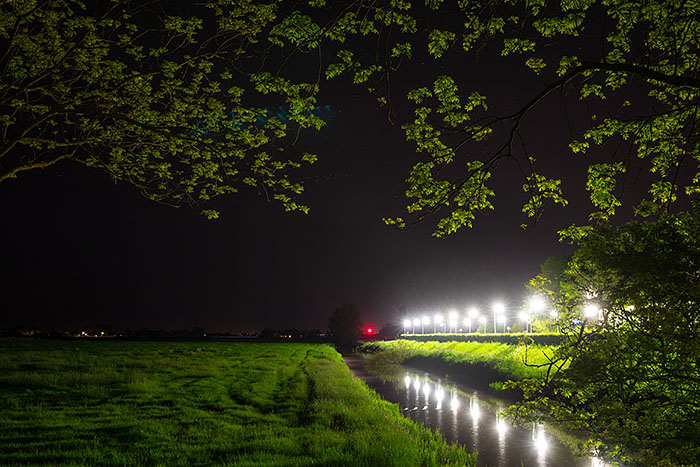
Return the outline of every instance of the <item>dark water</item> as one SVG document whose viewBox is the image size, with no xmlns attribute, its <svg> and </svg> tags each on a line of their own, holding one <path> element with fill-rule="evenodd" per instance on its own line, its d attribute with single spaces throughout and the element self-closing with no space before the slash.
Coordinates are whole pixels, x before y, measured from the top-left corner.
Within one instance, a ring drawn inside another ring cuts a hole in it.
<svg viewBox="0 0 700 467">
<path fill-rule="evenodd" d="M 398 373 L 379 376 L 367 373 L 364 369 L 362 357 L 345 356 L 349 367 L 373 389 L 385 399 L 398 404 L 405 416 L 432 429 L 437 429 L 449 443 L 458 443 L 478 452 L 477 465 L 485 467 L 606 467 L 605 463 L 594 457 L 577 457 L 559 441 L 546 426 L 539 424 L 515 428 L 500 416 L 500 412 L 510 404 L 506 402 L 461 385 L 448 384 L 435 375 L 402 367 Z"/>
</svg>

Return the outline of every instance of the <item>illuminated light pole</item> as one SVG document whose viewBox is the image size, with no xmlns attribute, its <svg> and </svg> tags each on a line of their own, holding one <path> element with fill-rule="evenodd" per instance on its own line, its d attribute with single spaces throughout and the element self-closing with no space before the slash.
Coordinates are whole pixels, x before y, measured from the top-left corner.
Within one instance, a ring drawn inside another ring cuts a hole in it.
<svg viewBox="0 0 700 467">
<path fill-rule="evenodd" d="M 416 332 L 416 327 L 420 325 L 421 325 L 421 320 L 417 318 L 415 318 L 412 323 L 413 325 L 413 329 L 412 331 L 414 335 Z"/>
<path fill-rule="evenodd" d="M 472 331 L 471 324 L 472 326 L 472 320 L 470 317 L 466 317 L 465 319 L 464 317 L 464 325 L 468 327 L 468 332 L 471 333 Z"/>
<path fill-rule="evenodd" d="M 504 315 L 499 315 L 497 320 L 503 324 L 503 332 L 505 335 L 506 331 L 506 316 Z"/>
<path fill-rule="evenodd" d="M 479 310 L 475 307 L 473 307 L 469 310 L 468 315 L 470 324 L 469 325 L 469 330 L 470 334 L 472 332 L 471 327 L 471 322 L 474 320 L 478 320 L 479 318 Z"/>
<path fill-rule="evenodd" d="M 424 316 L 422 319 L 421 326 L 421 334 L 425 334 L 425 326 L 430 324 L 430 319 L 428 316 Z"/>
<path fill-rule="evenodd" d="M 404 333 L 405 334 L 407 334 L 408 327 L 412 326 L 411 325 L 411 321 L 410 319 L 406 319 L 403 321 Z"/>
<path fill-rule="evenodd" d="M 527 312 L 523 311 L 521 312 L 520 312 L 518 316 L 521 322 L 522 321 L 526 323 L 525 333 L 529 332 L 530 314 Z"/>
<path fill-rule="evenodd" d="M 436 333 L 438 332 L 437 327 L 438 325 L 443 323 L 443 318 L 441 314 L 435 314 L 434 317 L 434 332 Z"/>
<path fill-rule="evenodd" d="M 452 312 L 449 312 L 449 324 L 451 328 L 453 333 L 457 331 L 456 330 L 458 322 L 458 316 L 457 312 L 453 311 L 450 311 Z"/>
<path fill-rule="evenodd" d="M 528 331 L 526 332 L 533 332 L 532 327 L 532 316 L 539 312 L 545 311 L 546 306 L 545 301 L 539 296 L 534 296 L 530 298 L 528 306 L 528 319 L 527 323 Z"/>
<path fill-rule="evenodd" d="M 505 306 L 501 303 L 497 302 L 493 304 L 493 329 L 494 335 L 497 331 L 496 332 L 497 325 L 497 316 L 500 315 L 504 314 L 505 310 Z"/>
</svg>

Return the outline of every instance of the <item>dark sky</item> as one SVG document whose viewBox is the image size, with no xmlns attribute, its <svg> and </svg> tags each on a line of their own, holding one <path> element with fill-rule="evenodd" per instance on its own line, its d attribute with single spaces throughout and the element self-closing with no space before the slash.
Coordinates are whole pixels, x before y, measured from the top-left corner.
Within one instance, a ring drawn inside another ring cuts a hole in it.
<svg viewBox="0 0 700 467">
<path fill-rule="evenodd" d="M 442 240 L 430 237 L 436 218 L 405 233 L 386 227 L 380 218 L 404 215 L 405 178 L 416 156 L 399 126 L 390 126 L 384 113 L 362 89 L 334 84 L 318 101 L 332 106 L 333 115 L 326 131 L 303 133 L 299 147 L 319 153 L 319 162 L 304 174 L 306 190 L 303 200 L 311 206 L 311 214 L 288 213 L 254 193 L 245 193 L 217 202 L 222 218 L 210 222 L 189 208 L 174 209 L 149 202 L 126 183 L 113 184 L 105 174 L 69 164 L 29 173 L 0 185 L 3 302 L 0 328 L 20 325 L 65 328 L 110 324 L 114 328 L 181 328 L 202 327 L 209 331 L 256 331 L 266 327 L 326 328 L 329 315 L 344 303 L 356 303 L 365 322 L 377 327 L 400 320 L 399 308 L 415 313 L 488 304 L 498 298 L 514 308 L 524 299 L 523 283 L 536 274 L 542 261 L 551 255 L 566 254 L 572 249 L 557 242 L 556 230 L 584 220 L 589 207 L 583 190 L 586 161 L 575 158 L 565 147 L 572 134 L 557 101 L 536 108 L 522 130 L 531 143 L 530 150 L 539 157 L 546 175 L 564 178 L 569 207 L 549 209 L 536 229 L 522 231 L 524 194 L 515 167 L 506 165 L 493 181 L 495 210 L 479 217 L 474 227 Z M 463 92 L 476 89 L 487 95 L 494 112 L 521 103 L 541 85 L 532 75 L 509 69 L 510 61 L 497 65 L 464 61 L 458 75 Z M 437 64 L 415 62 L 412 74 L 430 81 L 445 70 Z M 400 107 L 399 124 L 411 118 L 406 105 Z"/>
</svg>

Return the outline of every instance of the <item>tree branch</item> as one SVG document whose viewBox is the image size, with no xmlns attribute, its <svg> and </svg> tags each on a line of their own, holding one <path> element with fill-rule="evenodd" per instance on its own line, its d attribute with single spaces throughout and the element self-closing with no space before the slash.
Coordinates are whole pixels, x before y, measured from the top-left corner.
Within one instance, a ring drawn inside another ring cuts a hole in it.
<svg viewBox="0 0 700 467">
<path fill-rule="evenodd" d="M 11 178 L 15 178 L 18 173 L 29 170 L 44 168 L 51 166 L 64 159 L 71 159 L 75 153 L 75 150 L 73 152 L 59 156 L 51 160 L 44 162 L 37 162 L 17 167 L 4 174 L 0 174 L 0 183 L 7 179 Z"/>
<path fill-rule="evenodd" d="M 644 67 L 628 63 L 609 63 L 582 61 L 580 67 L 581 71 L 586 70 L 604 70 L 616 72 L 622 72 L 635 74 L 639 76 L 672 85 L 700 89 L 700 79 L 685 76 L 673 75 L 669 75 Z"/>
</svg>

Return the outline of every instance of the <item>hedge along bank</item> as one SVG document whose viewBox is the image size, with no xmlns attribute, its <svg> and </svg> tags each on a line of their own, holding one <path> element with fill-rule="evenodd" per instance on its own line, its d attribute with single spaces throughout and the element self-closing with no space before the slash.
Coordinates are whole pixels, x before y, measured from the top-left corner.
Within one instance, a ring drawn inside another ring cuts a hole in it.
<svg viewBox="0 0 700 467">
<path fill-rule="evenodd" d="M 519 333 L 515 334 L 511 333 L 468 334 L 454 333 L 444 333 L 414 334 L 404 333 L 399 338 L 412 341 L 427 342 L 435 341 L 440 342 L 492 342 L 513 345 L 518 345 L 526 341 L 539 346 L 555 346 L 560 344 L 563 336 L 559 333 Z"/>
</svg>

